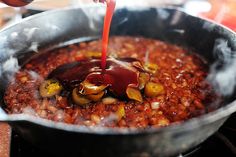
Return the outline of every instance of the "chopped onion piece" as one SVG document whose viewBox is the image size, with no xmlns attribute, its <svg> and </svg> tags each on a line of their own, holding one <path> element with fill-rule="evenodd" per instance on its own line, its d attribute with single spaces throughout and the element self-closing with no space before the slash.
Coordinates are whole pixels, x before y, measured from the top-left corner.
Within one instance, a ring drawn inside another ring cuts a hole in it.
<svg viewBox="0 0 236 157">
<path fill-rule="evenodd" d="M 158 109 L 160 106 L 160 102 L 152 102 L 151 104 L 151 108 L 154 109 Z"/>
</svg>

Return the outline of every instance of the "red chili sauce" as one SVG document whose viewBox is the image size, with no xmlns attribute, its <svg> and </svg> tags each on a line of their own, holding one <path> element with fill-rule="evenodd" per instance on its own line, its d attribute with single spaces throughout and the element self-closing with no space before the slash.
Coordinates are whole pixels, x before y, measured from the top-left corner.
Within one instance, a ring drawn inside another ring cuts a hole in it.
<svg viewBox="0 0 236 157">
<path fill-rule="evenodd" d="M 206 80 L 208 69 L 207 64 L 203 59 L 186 49 L 156 40 L 137 37 L 117 37 L 110 37 L 108 49 L 108 59 L 106 67 L 109 75 L 108 79 L 105 84 L 103 79 L 97 77 L 100 81 L 94 82 L 89 78 L 89 74 L 95 75 L 102 72 L 100 65 L 102 42 L 98 41 L 85 42 L 68 46 L 69 47 L 60 48 L 44 53 L 32 59 L 16 73 L 15 77 L 9 85 L 6 91 L 4 99 L 6 104 L 6 111 L 11 114 L 25 113 L 47 119 L 71 124 L 91 126 L 120 127 L 129 127 L 146 128 L 152 126 L 158 127 L 170 125 L 171 123 L 180 122 L 209 112 L 209 107 L 218 97 L 211 86 Z M 112 82 L 109 78 L 118 79 L 120 76 L 114 76 L 108 71 L 113 67 L 118 67 L 122 71 L 131 75 L 121 75 L 122 81 L 116 81 Z M 72 70 L 77 68 L 81 68 L 81 64 L 87 68 L 83 70 Z M 85 65 L 88 61 L 94 63 L 92 67 Z M 127 84 L 122 86 L 122 82 Z M 85 73 L 76 73 L 80 71 Z"/>
</svg>

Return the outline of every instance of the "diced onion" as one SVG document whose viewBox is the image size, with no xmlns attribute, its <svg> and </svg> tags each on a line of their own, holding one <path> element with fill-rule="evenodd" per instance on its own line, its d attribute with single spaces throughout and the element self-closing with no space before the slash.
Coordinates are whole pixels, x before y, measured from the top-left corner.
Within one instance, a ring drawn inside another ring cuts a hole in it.
<svg viewBox="0 0 236 157">
<path fill-rule="evenodd" d="M 152 102 L 151 104 L 151 108 L 154 109 L 158 109 L 160 106 L 160 102 Z"/>
</svg>

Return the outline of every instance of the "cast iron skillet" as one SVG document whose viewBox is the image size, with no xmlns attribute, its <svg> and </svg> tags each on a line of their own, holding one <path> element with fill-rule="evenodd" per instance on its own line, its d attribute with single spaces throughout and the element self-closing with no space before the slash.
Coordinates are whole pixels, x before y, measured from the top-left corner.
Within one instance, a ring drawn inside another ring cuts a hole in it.
<svg viewBox="0 0 236 157">
<path fill-rule="evenodd" d="M 63 124 L 24 115 L 7 115 L 0 107 L 0 121 L 6 122 L 10 124 L 14 130 L 31 143 L 43 149 L 59 154 L 63 154 L 67 156 L 167 156 L 174 155 L 190 149 L 204 141 L 215 132 L 236 109 L 236 105 L 234 100 L 235 91 L 231 94 L 225 92 L 223 107 L 213 112 L 187 121 L 182 123 L 176 124 L 163 128 L 153 128 L 144 130 L 132 129 L 124 129 L 90 128 Z M 211 22 L 191 16 L 181 11 L 169 8 L 123 8 L 116 11 L 113 22 L 111 31 L 112 35 L 119 35 L 142 36 L 166 41 L 193 49 L 208 60 L 209 64 L 219 68 L 215 72 L 221 72 L 221 70 L 230 70 L 235 62 L 236 42 L 236 35 L 231 31 L 223 27 Z M 67 9 L 45 12 L 31 17 L 24 20 L 19 23 L 5 29 L 0 32 L 1 95 L 2 98 L 10 74 L 9 69 L 9 59 L 16 58 L 20 64 L 27 60 L 33 54 L 32 50 L 36 50 L 36 48 L 45 48 L 65 45 L 70 43 L 89 40 L 100 37 L 102 27 L 104 12 L 104 8 L 96 7 L 87 7 L 83 9 L 79 8 Z M 234 91 L 234 86 L 236 71 L 234 70 L 229 72 L 231 77 L 225 77 L 225 81 L 229 81 L 230 85 L 228 88 L 223 88 L 223 90 L 230 89 Z M 1 106 L 4 107 L 3 101 Z"/>
</svg>

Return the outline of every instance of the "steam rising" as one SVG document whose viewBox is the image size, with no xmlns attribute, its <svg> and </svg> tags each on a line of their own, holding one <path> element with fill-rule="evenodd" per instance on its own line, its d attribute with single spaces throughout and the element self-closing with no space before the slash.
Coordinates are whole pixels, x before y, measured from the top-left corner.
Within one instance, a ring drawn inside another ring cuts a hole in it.
<svg viewBox="0 0 236 157">
<path fill-rule="evenodd" d="M 210 71 L 210 75 L 208 76 L 208 80 L 211 82 L 218 92 L 219 92 L 225 96 L 227 96 L 231 95 L 234 91 L 234 90 L 236 83 L 236 52 L 231 49 L 228 45 L 228 44 L 227 40 L 223 39 L 216 39 L 214 47 L 213 52 L 217 60 L 211 67 Z"/>
<path fill-rule="evenodd" d="M 95 30 L 99 31 L 100 30 L 98 26 L 95 24 L 102 21 L 101 17 L 105 14 L 105 9 L 96 9 L 98 10 L 90 9 L 92 10 L 84 11 L 84 12 L 89 20 L 89 28 L 93 29 L 91 30 Z M 90 16 L 92 15 L 97 15 L 95 16 Z"/>
<path fill-rule="evenodd" d="M 38 42 L 32 42 L 28 49 L 30 51 L 38 52 L 38 48 L 39 46 Z"/>
<path fill-rule="evenodd" d="M 105 14 L 106 11 L 105 6 L 104 4 L 98 3 L 94 4 L 96 3 L 91 3 L 90 6 L 102 6 L 97 9 L 89 9 L 87 8 L 85 3 L 78 1 L 78 3 L 74 3 L 78 5 L 76 6 L 80 6 L 80 7 L 83 11 L 83 12 L 86 16 L 86 17 L 88 20 L 89 28 L 92 30 L 97 31 L 101 31 L 101 30 L 97 25 L 97 24 L 102 22 L 103 21 L 102 18 Z M 91 16 L 92 15 L 94 16 Z"/>
<path fill-rule="evenodd" d="M 0 37 L 1 43 L 4 43 L 0 49 L 0 64 L 1 62 L 0 68 L 0 72 L 2 84 L 6 84 L 2 82 L 4 82 L 10 80 L 12 80 L 13 76 L 20 68 L 19 64 L 18 63 L 18 59 L 16 58 L 16 54 L 19 54 L 26 53 L 26 50 L 30 51 L 34 51 L 37 52 L 38 50 L 38 42 L 31 39 L 35 36 L 34 35 L 39 28 L 33 27 L 31 28 L 25 28 L 20 32 L 13 32 L 7 36 L 2 36 Z"/>
<path fill-rule="evenodd" d="M 16 58 L 10 57 L 10 59 L 6 60 L 2 65 L 2 69 L 3 71 L 7 71 L 9 76 L 11 77 L 11 75 L 18 71 L 20 68 L 18 64 L 18 60 Z"/>
<path fill-rule="evenodd" d="M 36 30 L 40 29 L 38 28 L 25 28 L 23 31 L 27 38 L 27 40 L 30 40 L 33 36 Z"/>
</svg>

